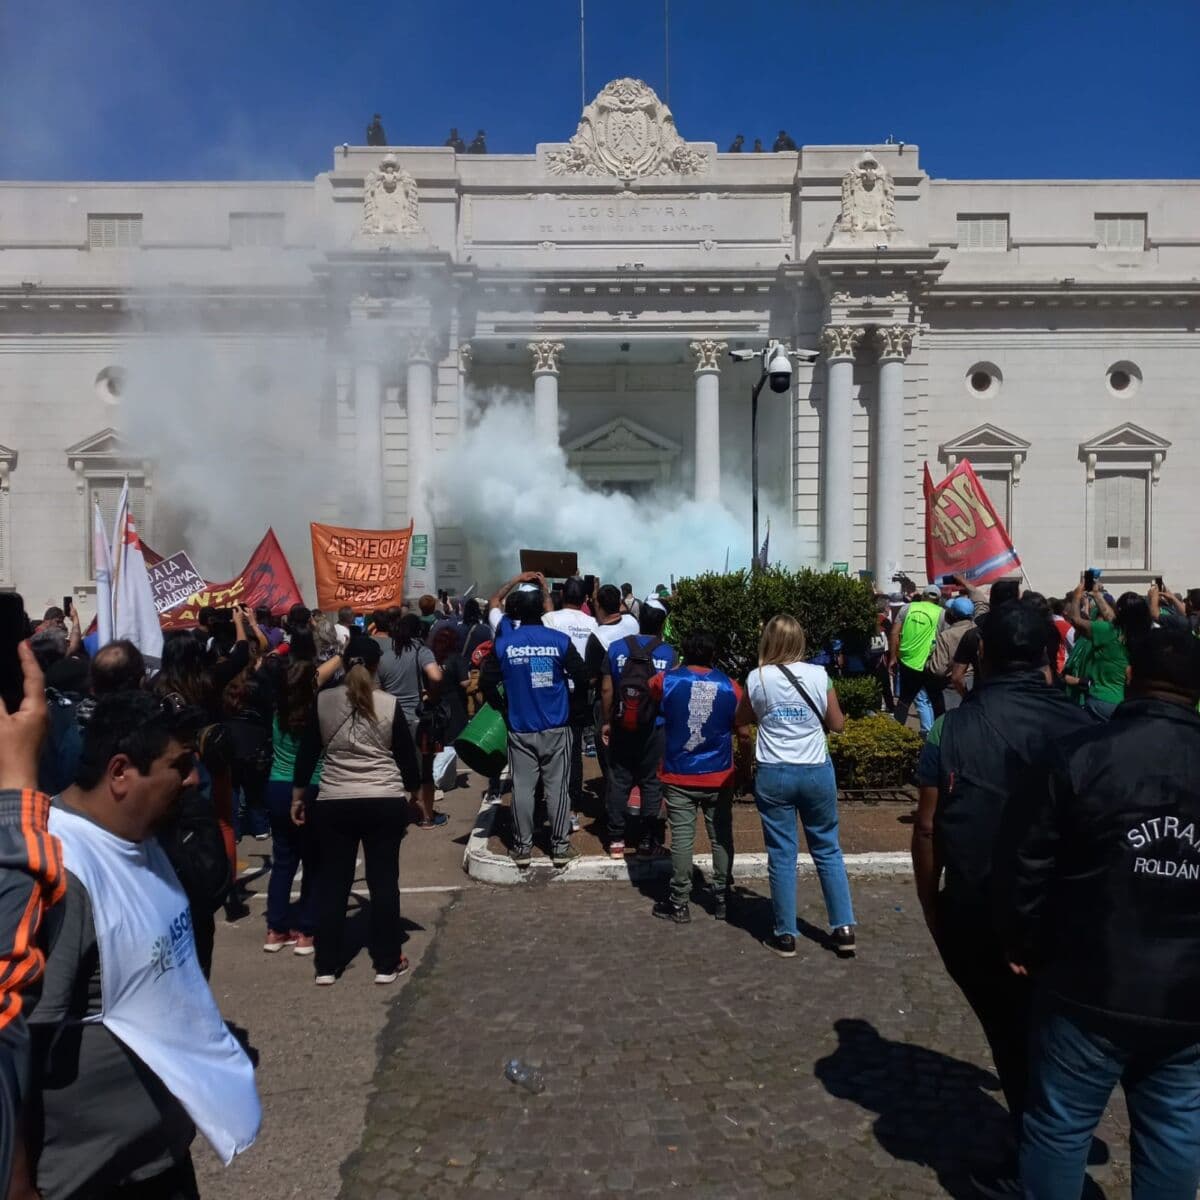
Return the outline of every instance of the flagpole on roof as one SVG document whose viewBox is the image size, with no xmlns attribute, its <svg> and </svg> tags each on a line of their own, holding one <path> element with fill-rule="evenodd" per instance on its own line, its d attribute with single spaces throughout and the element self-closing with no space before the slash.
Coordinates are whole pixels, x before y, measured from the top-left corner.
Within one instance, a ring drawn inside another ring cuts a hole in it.
<svg viewBox="0 0 1200 1200">
<path fill-rule="evenodd" d="M 579 9 L 579 43 L 581 86 L 581 111 L 587 106 L 586 85 L 585 44 L 585 0 L 580 0 Z"/>
</svg>

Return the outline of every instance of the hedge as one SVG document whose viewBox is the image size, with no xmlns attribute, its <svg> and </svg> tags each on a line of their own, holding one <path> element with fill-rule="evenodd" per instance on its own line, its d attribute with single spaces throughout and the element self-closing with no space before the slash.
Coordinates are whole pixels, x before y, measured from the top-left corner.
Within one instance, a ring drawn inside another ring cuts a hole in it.
<svg viewBox="0 0 1200 1200">
<path fill-rule="evenodd" d="M 890 715 L 879 714 L 846 721 L 843 733 L 829 735 L 829 748 L 839 787 L 848 789 L 897 787 L 909 783 L 922 748 L 922 740 L 917 733 L 898 723 Z"/>
<path fill-rule="evenodd" d="M 882 697 L 882 689 L 879 680 L 872 676 L 851 676 L 831 680 L 844 716 L 849 719 L 863 718 L 879 713 Z"/>
<path fill-rule="evenodd" d="M 756 572 L 711 573 L 677 581 L 671 613 L 672 636 L 677 642 L 693 630 L 705 629 L 716 638 L 718 659 L 725 670 L 742 681 L 756 664 L 758 643 L 764 623 L 781 612 L 796 616 L 805 628 L 810 655 L 840 638 L 847 650 L 864 650 L 878 624 L 872 584 L 834 572 L 823 573 L 805 569 L 795 572 L 779 566 Z"/>
</svg>

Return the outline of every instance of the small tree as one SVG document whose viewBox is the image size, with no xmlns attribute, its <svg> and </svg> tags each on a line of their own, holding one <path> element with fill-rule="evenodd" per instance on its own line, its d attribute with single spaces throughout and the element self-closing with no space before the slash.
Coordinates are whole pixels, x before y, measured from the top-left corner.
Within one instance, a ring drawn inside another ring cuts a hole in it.
<svg viewBox="0 0 1200 1200">
<path fill-rule="evenodd" d="M 876 626 L 874 594 L 870 584 L 838 573 L 803 570 L 794 573 L 780 566 L 756 572 L 711 573 L 677 581 L 671 619 L 672 634 L 679 639 L 694 630 L 705 629 L 715 637 L 722 666 L 741 680 L 756 664 L 758 644 L 764 624 L 779 612 L 793 614 L 805 628 L 810 654 L 840 638 L 849 650 L 864 648 Z"/>
</svg>

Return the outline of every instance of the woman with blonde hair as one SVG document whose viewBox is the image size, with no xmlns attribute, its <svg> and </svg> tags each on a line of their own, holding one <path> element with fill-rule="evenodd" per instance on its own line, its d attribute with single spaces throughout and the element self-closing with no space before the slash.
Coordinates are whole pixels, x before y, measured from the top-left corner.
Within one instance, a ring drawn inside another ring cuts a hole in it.
<svg viewBox="0 0 1200 1200">
<path fill-rule="evenodd" d="M 806 841 L 817 869 L 831 928 L 830 944 L 842 958 L 855 953 L 854 918 L 848 880 L 838 837 L 837 787 L 825 733 L 842 731 L 845 722 L 834 690 L 824 668 L 803 662 L 807 640 L 802 625 L 790 614 L 778 614 L 765 625 L 759 648 L 759 667 L 750 673 L 736 718 L 739 734 L 749 736 L 750 726 L 757 724 L 755 798 L 763 829 L 775 930 L 765 945 L 783 958 L 796 954 L 797 814 L 804 827 Z"/>
<path fill-rule="evenodd" d="M 316 984 L 333 985 L 344 963 L 342 942 L 348 898 L 354 881 L 358 845 L 362 844 L 369 905 L 368 947 L 375 970 L 375 983 L 389 984 L 409 968 L 401 949 L 399 890 L 399 852 L 407 821 L 407 793 L 419 783 L 420 769 L 408 724 L 396 698 L 379 689 L 376 677 L 383 650 L 373 637 L 353 635 L 345 652 L 346 675 L 341 685 L 319 692 L 297 755 L 293 777 L 292 818 L 298 824 L 307 824 L 318 849 L 314 884 Z M 313 802 L 305 796 L 322 750 L 324 755 L 319 790 Z"/>
</svg>

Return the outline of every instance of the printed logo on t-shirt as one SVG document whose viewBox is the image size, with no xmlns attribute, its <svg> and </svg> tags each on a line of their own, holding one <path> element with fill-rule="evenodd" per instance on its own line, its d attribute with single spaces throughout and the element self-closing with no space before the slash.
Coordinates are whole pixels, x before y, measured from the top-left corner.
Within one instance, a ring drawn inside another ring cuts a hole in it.
<svg viewBox="0 0 1200 1200">
<path fill-rule="evenodd" d="M 545 657 L 534 657 L 530 659 L 531 683 L 532 688 L 552 688 L 555 682 L 554 659 Z"/>
<path fill-rule="evenodd" d="M 165 933 L 156 939 L 152 946 L 150 962 L 154 980 L 159 979 L 169 971 L 184 966 L 194 954 L 194 945 L 190 909 L 185 907 L 169 924 Z"/>
<path fill-rule="evenodd" d="M 688 711 L 688 739 L 684 747 L 684 751 L 693 751 L 704 742 L 703 728 L 712 715 L 716 699 L 720 689 L 717 684 L 707 681 L 692 681 L 690 689 Z"/>
</svg>

